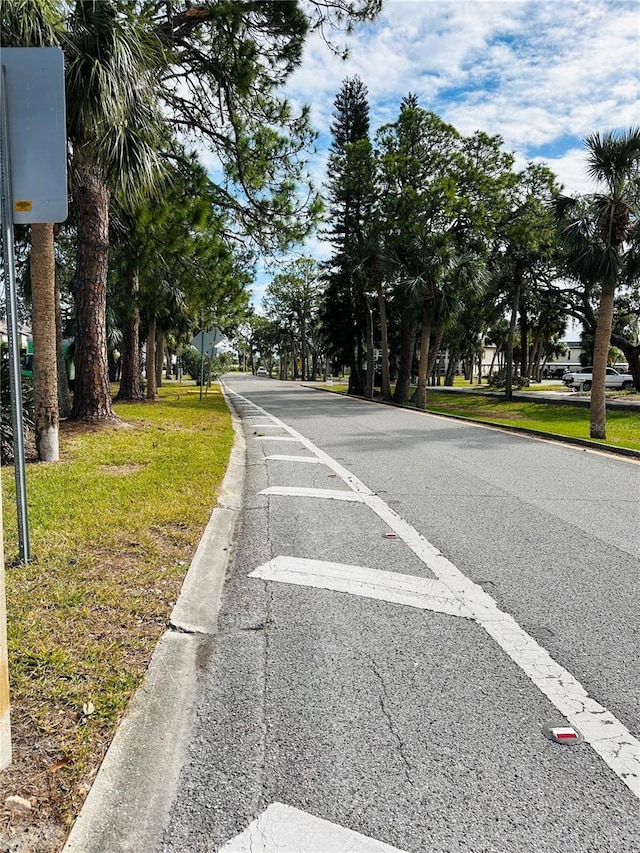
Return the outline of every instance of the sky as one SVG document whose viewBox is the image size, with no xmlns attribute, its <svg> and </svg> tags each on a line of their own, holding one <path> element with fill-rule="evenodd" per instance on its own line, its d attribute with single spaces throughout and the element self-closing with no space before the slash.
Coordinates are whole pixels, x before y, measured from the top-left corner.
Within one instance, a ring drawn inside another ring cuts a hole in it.
<svg viewBox="0 0 640 853">
<path fill-rule="evenodd" d="M 584 168 L 583 137 L 595 131 L 627 129 L 640 123 L 640 4 L 635 0 L 439 0 L 384 0 L 382 14 L 375 22 L 356 26 L 351 37 L 336 39 L 350 48 L 350 58 L 345 62 L 333 55 L 318 33 L 309 38 L 301 66 L 289 80 L 286 90 L 294 105 L 310 104 L 312 124 L 320 134 L 316 152 L 308 164 L 316 186 L 325 179 L 326 154 L 334 100 L 344 78 L 358 74 L 368 89 L 372 132 L 397 118 L 401 99 L 410 92 L 417 94 L 421 106 L 436 113 L 466 136 L 477 130 L 502 136 L 505 149 L 516 154 L 516 168 L 523 168 L 528 161 L 545 162 L 556 173 L 568 194 L 594 191 Z M 320 259 L 328 257 L 329 247 L 317 236 L 310 239 L 302 251 Z M 270 275 L 260 270 L 254 289 L 254 302 L 258 308 Z"/>
</svg>

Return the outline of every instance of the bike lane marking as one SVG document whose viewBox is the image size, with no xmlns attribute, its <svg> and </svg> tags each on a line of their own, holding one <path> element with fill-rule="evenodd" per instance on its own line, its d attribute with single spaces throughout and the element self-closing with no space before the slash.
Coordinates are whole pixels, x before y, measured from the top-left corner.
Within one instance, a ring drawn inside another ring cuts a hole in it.
<svg viewBox="0 0 640 853">
<path fill-rule="evenodd" d="M 319 560 L 282 556 L 278 556 L 252 571 L 248 576 L 292 584 L 350 593 L 358 596 L 391 602 L 461 617 L 471 617 L 458 598 L 440 581 L 388 571 L 376 570 L 367 567 L 328 562 Z"/>
<path fill-rule="evenodd" d="M 636 797 L 640 798 L 640 741 L 605 707 L 590 697 L 585 688 L 519 625 L 513 617 L 499 608 L 496 601 L 477 584 L 468 578 L 431 543 L 346 468 L 338 463 L 304 436 L 258 406 L 261 413 L 285 429 L 290 440 L 297 440 L 342 478 L 352 493 L 332 490 L 272 487 L 261 492 L 266 495 L 331 499 L 364 503 L 398 535 L 460 602 L 462 607 L 493 639 L 572 725 L 580 729 L 586 741 Z"/>
<path fill-rule="evenodd" d="M 219 853 L 293 853 L 298 850 L 307 853 L 377 853 L 404 853 L 399 849 L 293 807 L 276 802 L 272 804 L 249 825 L 246 830 L 220 848 Z"/>
</svg>

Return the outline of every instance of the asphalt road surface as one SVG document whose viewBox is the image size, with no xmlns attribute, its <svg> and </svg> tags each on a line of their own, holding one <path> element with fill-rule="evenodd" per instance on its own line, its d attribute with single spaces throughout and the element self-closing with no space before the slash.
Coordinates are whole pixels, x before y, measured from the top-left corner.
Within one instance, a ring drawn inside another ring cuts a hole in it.
<svg viewBox="0 0 640 853">
<path fill-rule="evenodd" d="M 228 393 L 242 420 L 247 442 L 246 494 L 234 557 L 225 585 L 216 641 L 202 668 L 202 699 L 171 819 L 160 850 L 293 853 L 506 851 L 638 851 L 640 847 L 640 463 L 583 449 L 328 394 L 274 379 L 228 376 Z"/>
</svg>

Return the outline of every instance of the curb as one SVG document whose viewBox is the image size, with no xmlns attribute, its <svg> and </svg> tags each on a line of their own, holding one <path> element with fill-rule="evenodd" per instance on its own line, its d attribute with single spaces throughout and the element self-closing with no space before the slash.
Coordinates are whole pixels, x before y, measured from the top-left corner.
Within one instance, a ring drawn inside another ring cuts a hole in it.
<svg viewBox="0 0 640 853">
<path fill-rule="evenodd" d="M 214 645 L 221 596 L 243 494 L 246 446 L 239 419 L 230 403 L 225 387 L 220 385 L 232 418 L 235 440 L 216 504 L 189 568 L 166 630 L 157 644 L 142 683 L 132 698 L 126 715 L 117 729 L 94 782 L 63 849 L 63 853 L 139 853 L 156 850 L 169 819 L 188 745 L 200 693 L 201 679 Z"/>
</svg>

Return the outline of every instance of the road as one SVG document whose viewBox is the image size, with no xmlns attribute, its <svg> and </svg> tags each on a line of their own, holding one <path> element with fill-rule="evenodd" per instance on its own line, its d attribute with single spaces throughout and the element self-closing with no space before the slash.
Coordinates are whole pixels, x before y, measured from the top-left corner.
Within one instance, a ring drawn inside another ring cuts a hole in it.
<svg viewBox="0 0 640 853">
<path fill-rule="evenodd" d="M 242 420 L 247 443 L 246 492 L 238 540 L 225 587 L 214 648 L 202 667 L 202 699 L 171 819 L 160 851 L 265 851 L 323 853 L 350 851 L 501 851 L 637 851 L 640 846 L 640 634 L 638 607 L 640 556 L 640 465 L 636 462 L 497 430 L 354 400 L 267 378 L 227 377 L 228 392 Z M 571 726 L 582 742 L 555 742 L 544 734 L 547 723 L 562 737 Z"/>
</svg>

